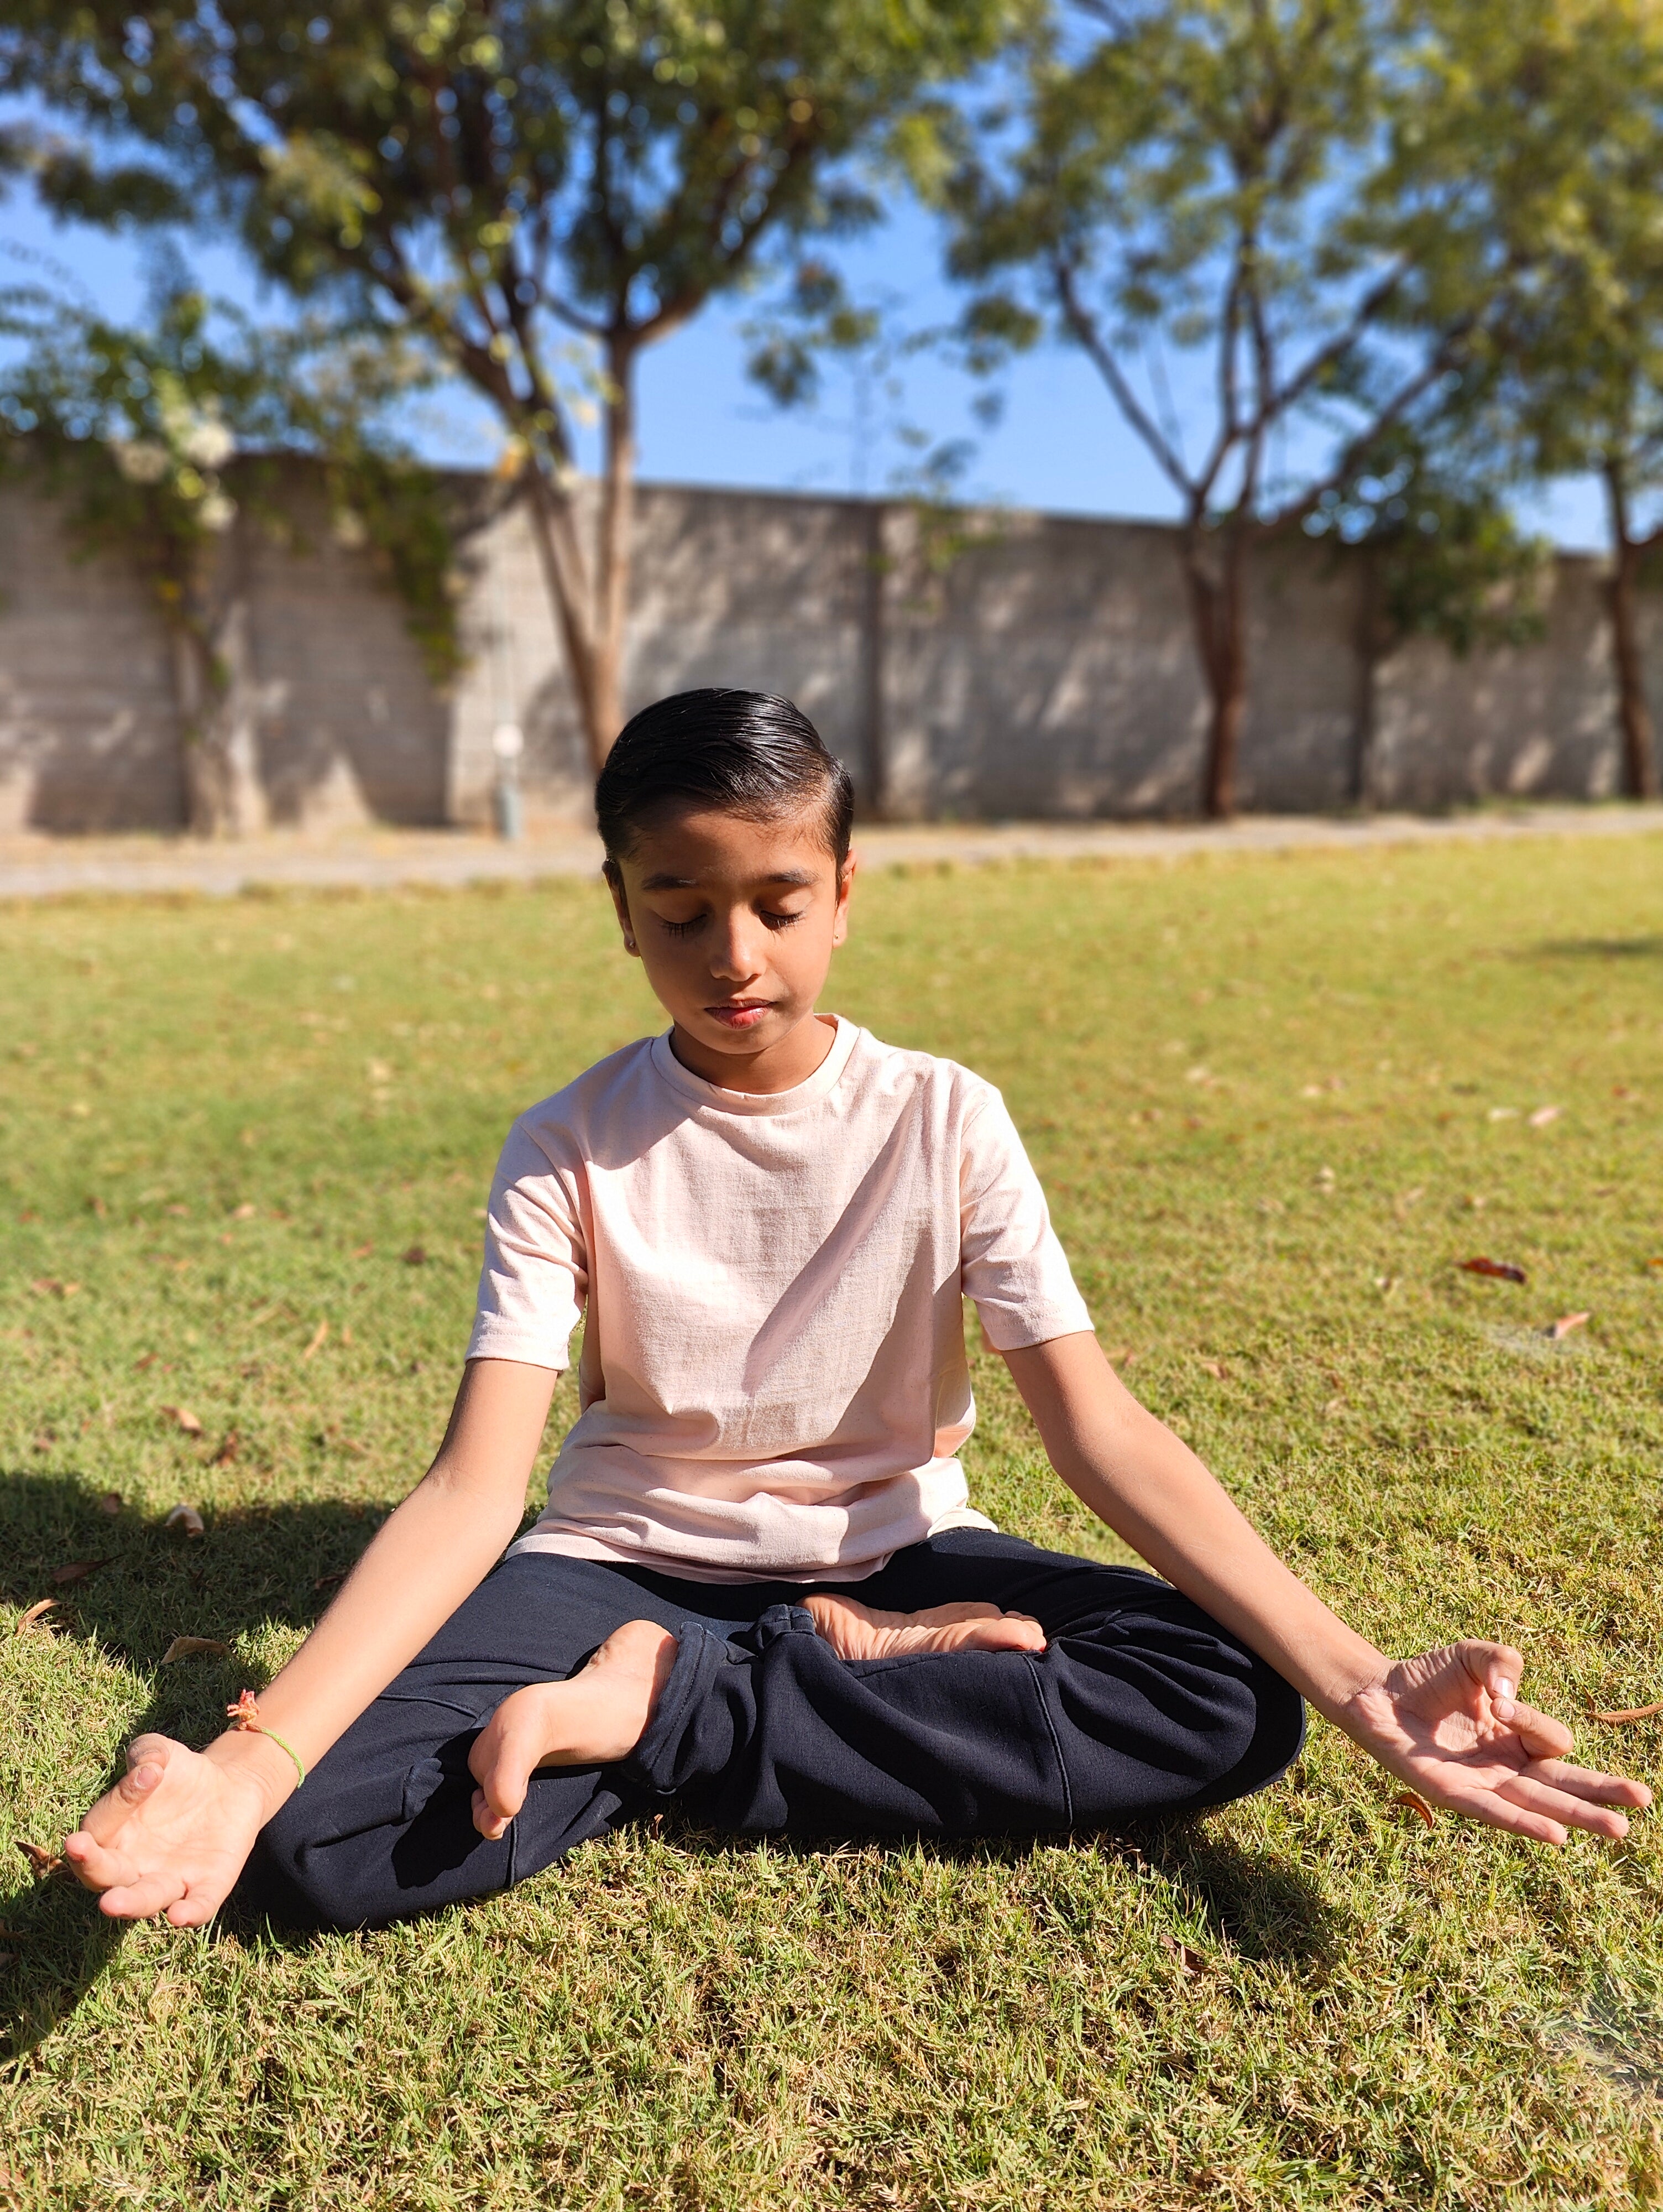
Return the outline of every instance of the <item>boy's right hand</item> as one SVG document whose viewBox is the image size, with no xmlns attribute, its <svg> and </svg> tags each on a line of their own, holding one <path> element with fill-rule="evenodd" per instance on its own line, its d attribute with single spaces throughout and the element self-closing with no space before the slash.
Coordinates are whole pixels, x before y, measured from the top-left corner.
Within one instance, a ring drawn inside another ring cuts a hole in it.
<svg viewBox="0 0 1663 2212">
<path fill-rule="evenodd" d="M 274 1751 L 293 1788 L 293 1771 L 283 1753 L 262 1736 L 228 1732 L 201 1754 L 161 1735 L 143 1735 L 128 1746 L 128 1772 L 90 1811 L 64 1845 L 64 1856 L 82 1885 L 100 1893 L 100 1911 L 112 1917 L 132 1918 L 163 1914 L 175 1927 L 201 1927 L 213 1917 L 235 1883 L 260 1829 L 287 1796 L 282 1771 L 271 1762 Z"/>
</svg>

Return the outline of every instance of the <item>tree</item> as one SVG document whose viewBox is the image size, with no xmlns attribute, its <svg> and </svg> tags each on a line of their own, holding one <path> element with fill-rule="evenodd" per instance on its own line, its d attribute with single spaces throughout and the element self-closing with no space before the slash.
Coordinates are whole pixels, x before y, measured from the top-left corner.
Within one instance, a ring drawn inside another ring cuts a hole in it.
<svg viewBox="0 0 1663 2212">
<path fill-rule="evenodd" d="M 1032 37 L 1015 100 L 970 127 L 944 111 L 923 169 L 950 222 L 949 271 L 974 289 L 962 327 L 986 365 L 1050 333 L 1083 350 L 1180 498 L 1179 554 L 1211 709 L 1201 799 L 1209 815 L 1231 814 L 1249 674 L 1245 589 L 1251 548 L 1300 526 L 1397 430 L 1434 419 L 1452 375 L 1480 349 L 1494 276 L 1464 234 L 1454 260 L 1445 249 L 1436 203 L 1416 189 L 1403 135 L 1414 118 L 1415 71 L 1389 8 L 1356 0 L 1081 0 Z M 1211 426 L 1193 453 L 1180 416 L 1206 412 Z M 1172 365 L 1190 380 L 1174 404 Z"/>
<path fill-rule="evenodd" d="M 325 14 L 282 0 L 184 0 L 171 12 L 95 0 L 68 11 L 50 0 L 9 0 L 0 44 L 0 86 L 30 90 L 104 139 L 109 161 L 63 155 L 39 166 L 42 189 L 58 208 L 109 222 L 202 208 L 233 222 L 260 268 L 301 295 L 346 301 L 364 331 L 415 333 L 495 409 L 512 443 L 590 750 L 598 764 L 618 729 L 636 454 L 636 371 L 640 355 L 756 272 L 765 241 L 843 231 L 877 219 L 877 200 L 850 180 L 849 157 L 874 148 L 926 88 L 965 71 L 1006 33 L 1011 0 L 434 0 L 428 6 L 347 0 Z M 574 503 L 574 400 L 587 379 L 604 418 L 604 477 L 592 557 Z"/>
<path fill-rule="evenodd" d="M 1358 680 L 1350 796 L 1364 809 L 1375 803 L 1376 689 L 1381 661 L 1412 636 L 1433 636 L 1461 659 L 1474 650 L 1534 643 L 1545 634 L 1544 590 L 1551 568 L 1551 548 L 1543 538 L 1522 530 L 1512 506 L 1518 471 L 1506 451 L 1496 447 L 1494 409 L 1459 392 L 1431 439 L 1406 426 L 1387 434 L 1350 479 L 1326 487 L 1303 523 L 1307 535 L 1332 545 L 1356 578 L 1356 653 Z"/>
<path fill-rule="evenodd" d="M 293 533 L 276 481 L 283 455 L 301 451 L 320 463 L 337 531 L 370 546 L 405 599 L 408 617 L 436 678 L 448 678 L 458 664 L 448 529 L 434 478 L 410 460 L 385 424 L 387 408 L 424 374 L 401 352 L 343 350 L 337 333 L 307 325 L 264 331 L 165 270 L 148 325 L 130 329 L 38 285 L 0 290 L 0 335 L 11 348 L 0 370 L 0 468 L 27 475 L 60 502 L 71 543 L 84 557 L 102 553 L 130 561 L 150 589 L 167 635 L 182 742 L 182 774 L 188 825 L 202 835 L 247 827 L 252 798 L 228 711 L 224 541 L 241 507 L 273 528 Z"/>
<path fill-rule="evenodd" d="M 1489 195 L 1496 246 L 1518 269 L 1496 356 L 1492 411 L 1503 417 L 1522 465 L 1539 478 L 1591 473 L 1604 488 L 1611 548 L 1608 599 L 1624 787 L 1635 798 L 1657 795 L 1660 769 L 1639 644 L 1637 596 L 1648 563 L 1663 544 L 1663 237 L 1657 219 L 1657 179 L 1663 167 L 1663 21 L 1647 0 L 1578 0 L 1541 9 L 1479 7 L 1437 20 L 1423 62 L 1448 88 L 1431 105 L 1440 122 L 1422 149 L 1427 164 L 1452 173 L 1461 165 L 1499 173 Z"/>
</svg>

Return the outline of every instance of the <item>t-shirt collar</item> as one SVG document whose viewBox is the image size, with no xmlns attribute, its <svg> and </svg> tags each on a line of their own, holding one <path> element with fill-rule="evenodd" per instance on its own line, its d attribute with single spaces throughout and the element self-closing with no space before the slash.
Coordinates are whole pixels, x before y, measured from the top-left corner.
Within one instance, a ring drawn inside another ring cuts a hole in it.
<svg viewBox="0 0 1663 2212">
<path fill-rule="evenodd" d="M 817 1069 L 801 1084 L 784 1091 L 756 1094 L 725 1089 L 707 1082 L 683 1066 L 671 1050 L 668 1031 L 653 1038 L 650 1054 L 655 1071 L 671 1088 L 704 1110 L 746 1116 L 777 1116 L 796 1113 L 824 1099 L 837 1084 L 861 1034 L 859 1027 L 841 1016 L 834 1016 L 835 1032 L 831 1048 Z"/>
</svg>

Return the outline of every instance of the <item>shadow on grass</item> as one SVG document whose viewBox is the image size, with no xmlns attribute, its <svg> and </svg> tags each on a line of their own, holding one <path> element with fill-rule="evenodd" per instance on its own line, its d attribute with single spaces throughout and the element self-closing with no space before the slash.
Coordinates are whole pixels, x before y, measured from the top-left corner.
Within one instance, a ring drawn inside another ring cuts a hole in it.
<svg viewBox="0 0 1663 2212">
<path fill-rule="evenodd" d="M 189 1742 L 205 1743 L 224 1726 L 224 1706 L 244 1686 L 262 1687 L 264 1677 L 234 1656 L 198 1658 L 164 1669 L 160 1662 L 174 1636 L 192 1634 L 226 1642 L 274 1626 L 307 1627 L 320 1613 L 337 1579 L 362 1552 L 377 1522 L 374 1508 L 333 1501 L 244 1506 L 213 1516 L 202 1539 L 187 1540 L 129 1510 L 103 1513 L 95 1488 L 72 1472 L 0 1471 L 0 1594 L 21 1607 L 52 1597 L 52 1625 L 29 1632 L 83 1644 L 151 1680 L 151 1692 L 130 1733 L 158 1730 Z M 0 1893 L 0 1948 L 14 1952 L 13 1963 L 0 1973 L 0 2047 L 19 2055 L 35 2046 L 76 2005 L 123 1942 L 124 1926 L 100 1916 L 92 1898 L 60 1875 Z M 46 1848 L 56 1848 L 62 1834 L 42 1832 L 30 1808 L 18 1808 L 22 1834 Z M 100 1563 L 88 1577 L 66 1586 L 53 1583 L 53 1569 L 91 1559 Z M 36 1725 L 49 1742 L 56 1732 L 52 1715 L 42 1712 Z M 118 1748 L 101 1786 L 113 1783 L 124 1763 Z"/>
<path fill-rule="evenodd" d="M 1613 959 L 1638 958 L 1663 959 L 1663 935 L 1648 935 L 1630 938 L 1597 938 L 1546 940 L 1524 950 L 1523 957 L 1593 958 Z"/>
</svg>

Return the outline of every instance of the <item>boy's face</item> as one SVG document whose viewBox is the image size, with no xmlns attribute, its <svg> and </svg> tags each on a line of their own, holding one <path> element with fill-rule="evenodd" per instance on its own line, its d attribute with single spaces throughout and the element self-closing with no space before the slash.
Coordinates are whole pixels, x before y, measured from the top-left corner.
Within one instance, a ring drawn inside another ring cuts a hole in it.
<svg viewBox="0 0 1663 2212">
<path fill-rule="evenodd" d="M 669 814 L 643 835 L 610 884 L 627 949 L 641 958 L 652 988 L 675 1023 L 677 1055 L 695 1073 L 730 1089 L 773 1091 L 806 1079 L 825 1052 L 825 1032 L 810 1021 L 835 948 L 847 936 L 853 856 L 840 876 L 812 811 L 758 822 L 721 811 L 689 809 Z"/>
</svg>

